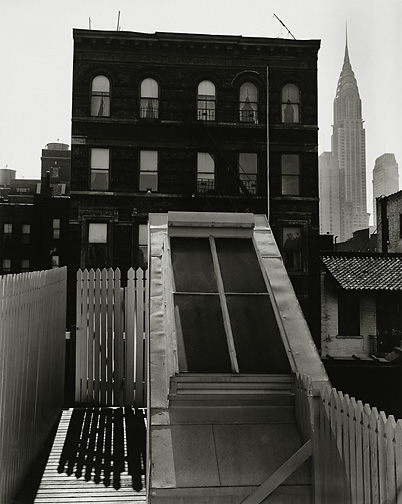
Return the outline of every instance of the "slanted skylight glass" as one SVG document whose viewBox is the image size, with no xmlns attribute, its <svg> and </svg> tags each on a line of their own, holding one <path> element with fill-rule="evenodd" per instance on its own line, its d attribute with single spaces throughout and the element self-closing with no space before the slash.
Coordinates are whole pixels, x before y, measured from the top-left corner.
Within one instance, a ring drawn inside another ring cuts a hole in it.
<svg viewBox="0 0 402 504">
<path fill-rule="evenodd" d="M 231 373 L 290 373 L 290 367 L 284 348 L 275 314 L 252 240 L 247 238 L 215 238 L 211 236 L 202 238 L 188 237 L 170 237 L 174 284 L 174 298 L 178 348 L 179 372 Z"/>
</svg>

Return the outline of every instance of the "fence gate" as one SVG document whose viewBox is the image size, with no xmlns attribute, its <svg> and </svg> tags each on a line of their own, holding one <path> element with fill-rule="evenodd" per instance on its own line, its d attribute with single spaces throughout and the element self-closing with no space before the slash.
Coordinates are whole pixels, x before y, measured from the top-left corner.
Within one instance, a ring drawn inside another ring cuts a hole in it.
<svg viewBox="0 0 402 504">
<path fill-rule="evenodd" d="M 78 270 L 77 275 L 76 356 L 75 402 L 94 404 L 105 406 L 118 406 L 133 405 L 143 407 L 146 401 L 145 380 L 145 337 L 147 321 L 146 312 L 146 297 L 147 287 L 146 272 L 141 269 L 136 270 L 130 269 L 127 274 L 127 287 L 121 287 L 121 270 L 105 269 L 101 270 Z"/>
</svg>

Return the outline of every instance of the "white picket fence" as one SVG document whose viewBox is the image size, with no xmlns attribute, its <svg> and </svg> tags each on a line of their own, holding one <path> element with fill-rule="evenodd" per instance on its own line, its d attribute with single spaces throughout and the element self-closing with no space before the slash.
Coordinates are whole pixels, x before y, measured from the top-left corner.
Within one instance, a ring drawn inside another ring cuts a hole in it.
<svg viewBox="0 0 402 504">
<path fill-rule="evenodd" d="M 298 376 L 296 386 L 296 413 L 303 441 L 312 438 L 313 465 L 314 502 L 318 504 L 336 503 L 349 504 L 402 504 L 402 420 L 395 421 L 393 416 L 388 416 L 374 408 L 327 385 L 318 386 L 307 376 Z"/>
<path fill-rule="evenodd" d="M 66 315 L 66 268 L 12 275 L 0 276 L 0 503 L 8 503 L 15 495 L 43 446 L 62 409 L 64 396 L 65 329 Z"/>
<path fill-rule="evenodd" d="M 135 270 L 131 268 L 127 274 L 127 288 L 121 287 L 121 270 L 78 270 L 77 275 L 76 359 L 76 375 L 75 402 L 108 406 L 134 405 L 141 408 L 146 405 L 145 354 L 145 335 L 147 331 L 146 300 L 147 285 L 146 272 L 141 269 Z"/>
</svg>

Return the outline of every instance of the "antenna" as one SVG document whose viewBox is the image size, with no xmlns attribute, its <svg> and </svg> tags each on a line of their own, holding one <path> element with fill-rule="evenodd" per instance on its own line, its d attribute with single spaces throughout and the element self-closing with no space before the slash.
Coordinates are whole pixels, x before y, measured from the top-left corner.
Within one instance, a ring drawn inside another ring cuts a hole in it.
<svg viewBox="0 0 402 504">
<path fill-rule="evenodd" d="M 273 15 L 283 26 L 284 26 L 288 33 L 292 36 L 295 41 L 296 39 L 289 29 L 287 27 L 279 18 L 274 12 Z"/>
<path fill-rule="evenodd" d="M 88 18 L 89 24 L 89 30 L 91 30 L 91 18 L 90 17 Z"/>
<path fill-rule="evenodd" d="M 117 31 L 121 30 L 120 29 L 119 22 L 120 24 L 120 11 L 118 11 L 117 27 Z"/>
</svg>

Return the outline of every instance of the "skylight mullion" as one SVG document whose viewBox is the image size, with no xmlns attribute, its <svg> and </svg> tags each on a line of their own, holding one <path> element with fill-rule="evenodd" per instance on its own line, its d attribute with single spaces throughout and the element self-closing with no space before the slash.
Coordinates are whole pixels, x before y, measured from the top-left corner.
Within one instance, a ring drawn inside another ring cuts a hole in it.
<svg viewBox="0 0 402 504">
<path fill-rule="evenodd" d="M 209 238 L 211 249 L 214 268 L 218 286 L 218 290 L 222 312 L 227 341 L 232 369 L 234 373 L 239 373 L 239 367 L 236 354 L 234 339 L 230 322 L 229 313 L 228 309 L 225 295 L 224 291 L 223 280 L 221 274 L 214 238 L 211 235 Z"/>
</svg>

